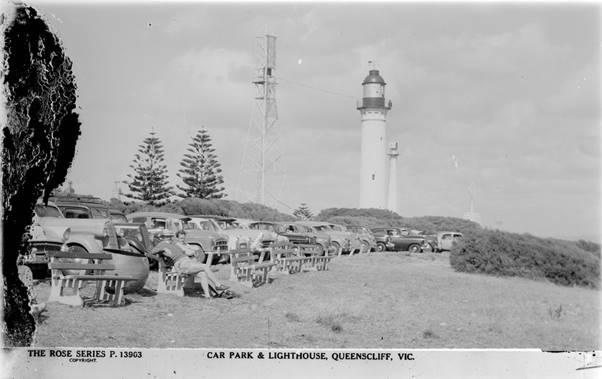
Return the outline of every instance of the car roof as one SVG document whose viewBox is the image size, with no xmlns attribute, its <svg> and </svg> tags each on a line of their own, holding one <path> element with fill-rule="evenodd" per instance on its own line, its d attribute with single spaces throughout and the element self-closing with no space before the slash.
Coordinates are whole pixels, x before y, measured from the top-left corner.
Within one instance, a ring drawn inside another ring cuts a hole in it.
<svg viewBox="0 0 602 379">
<path fill-rule="evenodd" d="M 134 212 L 126 215 L 126 217 L 130 218 L 137 217 L 152 217 L 167 218 L 171 218 L 182 219 L 190 216 L 166 212 L 160 212 L 144 211 L 142 212 Z"/>
<path fill-rule="evenodd" d="M 442 231 L 437 233 L 438 235 L 447 234 L 458 234 L 462 235 L 462 233 L 461 232 L 453 231 Z"/>
<path fill-rule="evenodd" d="M 206 217 L 191 216 L 187 216 L 185 217 L 191 220 L 205 221 L 209 221 L 213 219 Z"/>
<path fill-rule="evenodd" d="M 296 221 L 291 223 L 294 223 L 307 226 L 311 226 L 328 225 L 335 225 L 328 222 L 314 221 Z"/>
<path fill-rule="evenodd" d="M 231 217 L 215 215 L 197 214 L 195 215 L 188 215 L 188 217 L 195 218 L 200 218 L 217 220 L 224 221 L 236 220 L 235 218 Z"/>
</svg>

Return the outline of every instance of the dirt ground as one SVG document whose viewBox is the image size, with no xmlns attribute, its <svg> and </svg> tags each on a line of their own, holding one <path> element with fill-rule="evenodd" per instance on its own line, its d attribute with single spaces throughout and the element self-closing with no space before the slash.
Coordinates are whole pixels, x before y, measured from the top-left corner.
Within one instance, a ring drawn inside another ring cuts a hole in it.
<svg viewBox="0 0 602 379">
<path fill-rule="evenodd" d="M 499 278 L 482 275 L 457 273 L 450 268 L 448 254 L 416 254 L 388 252 L 357 256 L 343 256 L 332 261 L 329 271 L 275 276 L 271 284 L 251 289 L 225 281 L 240 297 L 233 299 L 207 299 L 192 296 L 180 297 L 155 293 L 157 274 L 152 272 L 145 288 L 140 293 L 127 295 L 129 305 L 115 308 L 105 307 L 74 308 L 51 302 L 40 321 L 35 340 L 35 346 L 53 347 L 58 346 L 138 347 L 311 348 L 538 348 L 549 350 L 592 350 L 600 348 L 600 291 L 573 287 L 563 287 L 548 283 L 516 278 Z M 34 287 L 38 301 L 45 301 L 49 293 L 49 282 L 40 282 Z M 228 278 L 228 266 L 222 266 L 219 278 Z"/>
</svg>

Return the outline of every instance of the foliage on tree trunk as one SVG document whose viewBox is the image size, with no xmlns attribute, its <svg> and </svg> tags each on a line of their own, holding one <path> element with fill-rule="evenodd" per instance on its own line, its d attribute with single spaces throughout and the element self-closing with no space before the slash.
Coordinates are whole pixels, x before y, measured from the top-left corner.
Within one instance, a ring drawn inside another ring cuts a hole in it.
<svg viewBox="0 0 602 379">
<path fill-rule="evenodd" d="M 35 322 L 30 313 L 29 300 L 26 288 L 18 277 L 16 262 L 19 255 L 29 253 L 29 231 L 37 199 L 42 195 L 46 201 L 52 190 L 63 183 L 74 156 L 76 143 L 80 133 L 79 115 L 74 111 L 76 104 L 76 90 L 71 61 L 65 56 L 59 40 L 51 31 L 33 8 L 20 5 L 15 8 L 14 17 L 4 30 L 4 91 L 6 98 L 6 123 L 3 127 L 2 169 L 3 251 L 2 255 L 4 316 L 3 335 L 6 344 L 10 346 L 31 345 Z"/>
<path fill-rule="evenodd" d="M 159 138 L 155 136 L 156 132 L 151 132 L 149 137 L 145 138 L 139 148 L 136 154 L 132 165 L 130 165 L 134 172 L 133 174 L 128 174 L 129 181 L 125 181 L 130 191 L 130 193 L 124 195 L 129 198 L 142 201 L 150 205 L 159 206 L 169 203 L 170 197 L 174 195 L 173 189 L 169 184 L 167 168 L 164 162 L 164 153 L 163 146 Z"/>
<path fill-rule="evenodd" d="M 222 171 L 213 147 L 207 129 L 204 128 L 197 131 L 197 133 L 190 144 L 180 163 L 181 167 L 177 175 L 182 179 L 184 186 L 177 185 L 177 188 L 184 192 L 178 195 L 183 198 L 218 199 L 225 197 L 223 183 Z"/>
<path fill-rule="evenodd" d="M 294 216 L 301 220 L 308 220 L 312 219 L 314 215 L 313 214 L 309 208 L 306 203 L 301 203 L 299 207 L 294 211 L 293 212 L 293 216 Z"/>
</svg>

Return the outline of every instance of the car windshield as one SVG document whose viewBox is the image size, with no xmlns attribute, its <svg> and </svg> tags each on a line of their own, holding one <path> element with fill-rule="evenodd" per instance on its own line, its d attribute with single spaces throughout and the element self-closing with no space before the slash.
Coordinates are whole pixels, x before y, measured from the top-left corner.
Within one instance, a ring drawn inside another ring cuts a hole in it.
<svg viewBox="0 0 602 379">
<path fill-rule="evenodd" d="M 161 218 L 152 218 L 151 221 L 151 228 L 166 228 L 166 220 Z"/>
<path fill-rule="evenodd" d="M 250 224 L 249 227 L 250 229 L 261 230 L 265 230 L 275 232 L 277 231 L 274 225 L 270 224 L 260 223 L 253 223 L 255 224 Z"/>
<path fill-rule="evenodd" d="M 338 231 L 344 231 L 342 232 L 346 231 L 345 227 L 340 225 L 333 225 L 331 226 L 333 230 Z"/>
<path fill-rule="evenodd" d="M 316 231 L 326 231 L 330 230 L 329 226 L 325 225 L 317 225 L 313 227 Z"/>
<path fill-rule="evenodd" d="M 54 206 L 41 204 L 36 204 L 35 209 L 35 214 L 39 217 L 53 217 L 60 218 L 63 216 L 58 208 Z"/>
<path fill-rule="evenodd" d="M 450 234 L 445 234 L 442 236 L 442 240 L 447 240 L 452 238 L 452 235 Z"/>
<path fill-rule="evenodd" d="M 90 213 L 89 209 L 85 207 L 70 206 L 68 207 L 64 207 L 63 209 L 63 213 L 65 218 L 71 218 L 86 219 L 90 218 Z"/>
<path fill-rule="evenodd" d="M 122 214 L 120 213 L 111 213 L 110 216 L 111 220 L 118 222 L 128 222 L 127 218 Z"/>
<path fill-rule="evenodd" d="M 283 225 L 282 228 L 284 231 L 285 232 L 291 233 L 298 232 L 302 232 L 303 230 L 303 228 L 301 226 L 289 224 L 287 225 Z"/>
<path fill-rule="evenodd" d="M 197 221 L 193 223 L 198 229 L 206 231 L 210 231 L 214 232 L 218 231 L 218 229 L 216 225 L 209 220 L 203 220 L 201 221 Z"/>
<path fill-rule="evenodd" d="M 90 207 L 90 210 L 93 218 L 110 218 L 110 214 L 108 209 L 99 207 Z"/>
<path fill-rule="evenodd" d="M 227 230 L 240 229 L 240 226 L 234 221 L 219 221 L 218 223 L 222 229 Z"/>
<path fill-rule="evenodd" d="M 129 240 L 139 243 L 139 244 L 148 248 L 148 240 L 143 233 L 141 227 L 138 225 L 115 225 L 115 228 L 118 234 Z"/>
</svg>

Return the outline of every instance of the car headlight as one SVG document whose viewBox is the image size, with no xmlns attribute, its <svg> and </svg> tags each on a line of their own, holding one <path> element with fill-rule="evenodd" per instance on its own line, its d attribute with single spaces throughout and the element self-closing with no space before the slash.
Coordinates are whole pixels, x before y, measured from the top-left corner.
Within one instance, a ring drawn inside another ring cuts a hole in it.
<svg viewBox="0 0 602 379">
<path fill-rule="evenodd" d="M 64 232 L 62 237 L 62 241 L 63 243 L 69 240 L 71 234 L 71 230 L 70 228 L 66 228 Z"/>
</svg>

